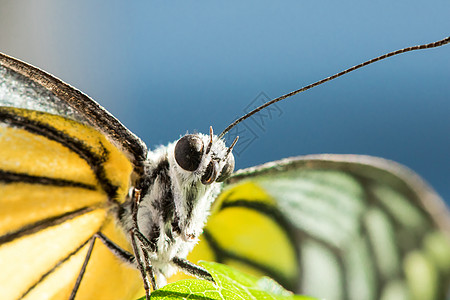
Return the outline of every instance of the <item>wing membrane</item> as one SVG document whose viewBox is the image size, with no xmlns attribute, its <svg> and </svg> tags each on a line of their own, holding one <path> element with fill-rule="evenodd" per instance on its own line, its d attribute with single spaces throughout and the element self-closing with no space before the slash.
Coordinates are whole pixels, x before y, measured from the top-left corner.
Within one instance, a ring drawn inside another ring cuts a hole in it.
<svg viewBox="0 0 450 300">
<path fill-rule="evenodd" d="M 126 199 L 134 166 L 125 155 L 105 138 L 103 134 L 91 127 L 68 118 L 39 111 L 9 107 L 0 107 L 0 208 L 0 283 L 0 294 L 7 299 L 60 299 L 69 297 L 86 256 L 88 244 L 97 232 L 101 231 L 125 249 L 129 250 L 129 245 L 109 213 L 117 209 Z M 123 264 L 101 242 L 97 241 L 76 299 L 90 299 L 96 294 L 110 298 L 123 297 L 140 289 L 142 284 L 137 271 Z M 109 284 L 107 291 L 97 291 L 100 284 Z M 119 285 L 122 280 L 127 285 Z"/>
<path fill-rule="evenodd" d="M 2 284 L 0 288 L 1 293 L 5 299 L 16 299 L 27 294 L 41 282 L 46 278 L 45 274 L 50 274 L 58 268 L 59 264 L 64 263 L 83 242 L 89 240 L 93 234 L 99 230 L 103 222 L 105 215 L 104 210 L 95 210 L 69 219 L 59 224 L 52 225 L 42 228 L 38 231 L 21 235 L 8 242 L 0 244 L 0 263 L 2 270 L 0 277 L 1 282 L 9 284 Z M 74 272 L 71 277 L 76 278 L 78 272 Z M 78 230 L 73 230 L 75 226 Z"/>
<path fill-rule="evenodd" d="M 252 268 L 254 273 L 265 273 L 275 278 L 287 287 L 308 295 L 333 299 L 444 299 L 449 288 L 450 260 L 450 230 L 448 212 L 440 197 L 410 170 L 382 159 L 357 156 L 323 155 L 289 159 L 239 171 L 229 179 L 208 222 L 200 244 L 189 257 L 193 260 L 204 259 L 202 249 L 206 249 L 205 258 L 213 258 L 218 261 L 236 260 L 247 270 Z M 272 223 L 261 223 L 253 219 L 252 214 L 271 218 Z M 286 246 L 295 253 L 292 258 L 285 250 Z M 233 214 L 231 210 L 241 210 L 242 214 Z M 259 235 L 266 239 L 254 239 Z M 244 209 L 251 210 L 245 214 Z"/>
</svg>

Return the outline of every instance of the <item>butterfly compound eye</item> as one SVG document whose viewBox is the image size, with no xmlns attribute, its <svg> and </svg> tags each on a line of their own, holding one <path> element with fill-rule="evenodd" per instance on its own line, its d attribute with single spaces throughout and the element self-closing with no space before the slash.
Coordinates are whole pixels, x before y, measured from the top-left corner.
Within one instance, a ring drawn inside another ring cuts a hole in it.
<svg viewBox="0 0 450 300">
<path fill-rule="evenodd" d="M 217 179 L 215 180 L 218 182 L 222 182 L 228 178 L 232 173 L 234 170 L 235 165 L 235 161 L 234 157 L 232 153 L 230 153 L 227 159 L 227 161 L 223 168 L 222 169 Z"/>
<path fill-rule="evenodd" d="M 176 145 L 174 151 L 175 159 L 178 165 L 183 169 L 187 171 L 195 171 L 199 166 L 203 155 L 203 151 L 204 145 L 202 140 L 198 136 L 194 135 L 186 135 L 179 140 Z"/>
</svg>

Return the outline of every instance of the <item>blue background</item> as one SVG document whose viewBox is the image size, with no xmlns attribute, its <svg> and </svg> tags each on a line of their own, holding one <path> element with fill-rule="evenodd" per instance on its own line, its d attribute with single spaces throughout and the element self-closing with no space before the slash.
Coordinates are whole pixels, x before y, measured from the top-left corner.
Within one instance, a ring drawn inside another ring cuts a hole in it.
<svg viewBox="0 0 450 300">
<path fill-rule="evenodd" d="M 0 51 L 22 59 L 52 73 L 88 94 L 108 109 L 152 148 L 176 139 L 187 131 L 207 131 L 211 124 L 218 133 L 244 111 L 261 91 L 272 98 L 298 88 L 368 59 L 399 48 L 434 41 L 450 35 L 450 1 L 228 1 L 224 2 L 208 1 L 18 1 L 1 1 L 0 8 Z M 309 91 L 279 104 L 282 116 L 273 116 L 261 129 L 251 120 L 247 123 L 258 137 L 237 158 L 237 167 L 241 168 L 291 156 L 318 153 L 351 153 L 375 155 L 395 160 L 412 168 L 424 178 L 449 202 L 450 196 L 450 45 L 437 49 L 411 53 L 381 62 Z"/>
</svg>

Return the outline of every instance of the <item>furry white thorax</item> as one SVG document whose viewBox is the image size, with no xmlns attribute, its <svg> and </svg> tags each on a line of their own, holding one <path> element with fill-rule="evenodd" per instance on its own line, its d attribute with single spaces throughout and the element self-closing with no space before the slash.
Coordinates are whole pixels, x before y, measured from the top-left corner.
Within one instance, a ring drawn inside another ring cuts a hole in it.
<svg viewBox="0 0 450 300">
<path fill-rule="evenodd" d="M 160 210 L 154 204 L 161 199 L 165 192 L 163 179 L 157 178 L 146 195 L 142 198 L 138 213 L 138 228 L 149 239 L 154 224 L 158 224 L 160 229 L 156 250 L 151 259 L 154 270 L 166 276 L 170 276 L 176 270 L 170 263 L 174 257 L 185 258 L 198 241 L 209 214 L 211 205 L 221 189 L 221 184 L 216 182 L 208 185 L 201 184 L 201 179 L 212 158 L 219 162 L 219 171 L 226 163 L 227 148 L 224 142 L 214 135 L 210 153 L 204 154 L 210 139 L 210 135 L 196 134 L 204 143 L 203 157 L 197 170 L 192 172 L 182 169 L 175 160 L 174 151 L 176 142 L 171 143 L 167 146 L 161 146 L 154 151 L 149 152 L 147 162 L 150 173 L 164 160 L 168 161 L 169 167 L 170 187 L 172 191 L 174 210 L 178 220 L 179 232 L 174 231 L 171 224 L 164 223 L 163 217 Z M 187 200 L 190 195 L 192 205 L 190 210 Z"/>
</svg>

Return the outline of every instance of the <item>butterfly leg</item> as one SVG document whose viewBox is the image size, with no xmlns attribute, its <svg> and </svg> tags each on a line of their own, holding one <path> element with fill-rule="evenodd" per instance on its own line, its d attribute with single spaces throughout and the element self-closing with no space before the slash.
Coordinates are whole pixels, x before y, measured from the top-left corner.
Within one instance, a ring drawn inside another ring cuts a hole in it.
<svg viewBox="0 0 450 300">
<path fill-rule="evenodd" d="M 149 258 L 148 253 L 147 251 L 143 251 L 144 258 L 146 263 L 145 266 L 147 276 L 149 276 L 150 277 L 153 291 L 156 290 L 158 285 L 156 283 L 155 276 L 150 259 Z"/>
<path fill-rule="evenodd" d="M 133 223 L 133 227 L 130 231 L 131 240 L 133 248 L 136 258 L 136 263 L 141 273 L 144 283 L 144 288 L 146 292 L 146 298 L 149 299 L 150 291 L 150 284 L 149 277 L 150 277 L 153 290 L 157 290 L 157 286 L 154 273 L 150 259 L 149 253 L 155 251 L 154 247 L 146 237 L 140 232 L 137 221 L 137 217 L 138 209 L 141 198 L 141 189 L 133 189 L 132 215 Z M 143 261 L 141 257 L 142 252 L 144 259 Z M 140 244 L 138 247 L 138 242 Z"/>
<path fill-rule="evenodd" d="M 147 266 L 150 266 L 143 261 L 141 256 L 140 254 L 140 250 L 137 244 L 137 240 L 134 229 L 130 231 L 132 245 L 134 250 L 136 263 L 139 270 L 143 279 L 143 282 L 146 295 L 146 299 L 149 300 L 150 298 L 150 283 L 148 277 L 147 270 L 148 270 Z M 145 253 L 145 249 L 142 249 L 142 252 Z M 144 258 L 147 258 L 146 254 L 144 254 Z M 154 281 L 154 279 L 152 279 L 152 284 Z"/>
<path fill-rule="evenodd" d="M 99 238 L 106 247 L 117 257 L 124 262 L 129 264 L 135 266 L 135 258 L 133 254 L 123 249 L 112 241 L 101 232 L 97 232 L 99 233 L 96 233 L 95 237 Z"/>
<path fill-rule="evenodd" d="M 156 284 L 155 276 L 150 259 L 149 255 L 148 254 L 155 251 L 154 247 L 148 239 L 139 231 L 135 229 L 132 229 L 135 238 L 137 238 L 141 244 L 141 248 L 144 258 L 144 263 L 146 274 L 150 277 L 153 290 L 157 290 L 157 286 L 162 286 Z"/>
<path fill-rule="evenodd" d="M 135 265 L 135 258 L 132 254 L 127 251 L 123 249 L 112 241 L 101 232 L 98 232 L 91 238 L 87 254 L 86 255 L 81 269 L 79 273 L 75 284 L 70 295 L 69 300 L 75 299 L 75 297 L 81 283 L 81 281 L 84 275 L 93 250 L 94 245 L 97 238 L 101 240 L 104 245 L 117 257 L 124 262 L 131 265 Z"/>
<path fill-rule="evenodd" d="M 151 285 L 154 291 L 156 289 L 156 285 L 155 278 L 149 257 L 147 251 L 143 250 L 142 253 L 144 257 L 144 261 L 139 255 L 137 251 L 136 237 L 142 244 L 142 242 L 138 236 L 133 232 L 135 232 L 133 229 L 131 234 L 132 238 L 132 243 L 136 256 L 123 249 L 108 238 L 102 233 L 98 232 L 96 235 L 108 248 L 111 252 L 115 254 L 118 258 L 125 262 L 138 267 L 144 280 L 144 288 L 148 297 L 150 293 L 149 287 L 150 285 L 148 280 L 149 276 L 151 280 Z"/>
<path fill-rule="evenodd" d="M 83 277 L 88 263 L 92 253 L 96 237 L 95 234 L 91 239 L 89 246 L 88 251 L 85 258 L 81 269 L 79 273 L 78 274 L 77 279 L 70 295 L 69 300 L 73 300 L 75 297 L 81 283 L 81 281 Z"/>
<path fill-rule="evenodd" d="M 185 272 L 196 277 L 200 278 L 214 282 L 213 278 L 207 270 L 187 260 L 187 259 L 176 257 L 172 259 L 172 263 Z"/>
<path fill-rule="evenodd" d="M 142 252 L 144 256 L 145 262 L 145 267 L 147 275 L 150 277 L 152 285 L 153 290 L 156 290 L 158 286 L 160 287 L 164 285 L 156 284 L 155 276 L 150 259 L 148 253 L 156 251 L 155 250 L 154 246 L 139 230 L 135 229 L 132 229 L 134 236 L 138 239 L 142 246 Z M 157 276 L 160 277 L 162 276 Z"/>
</svg>

